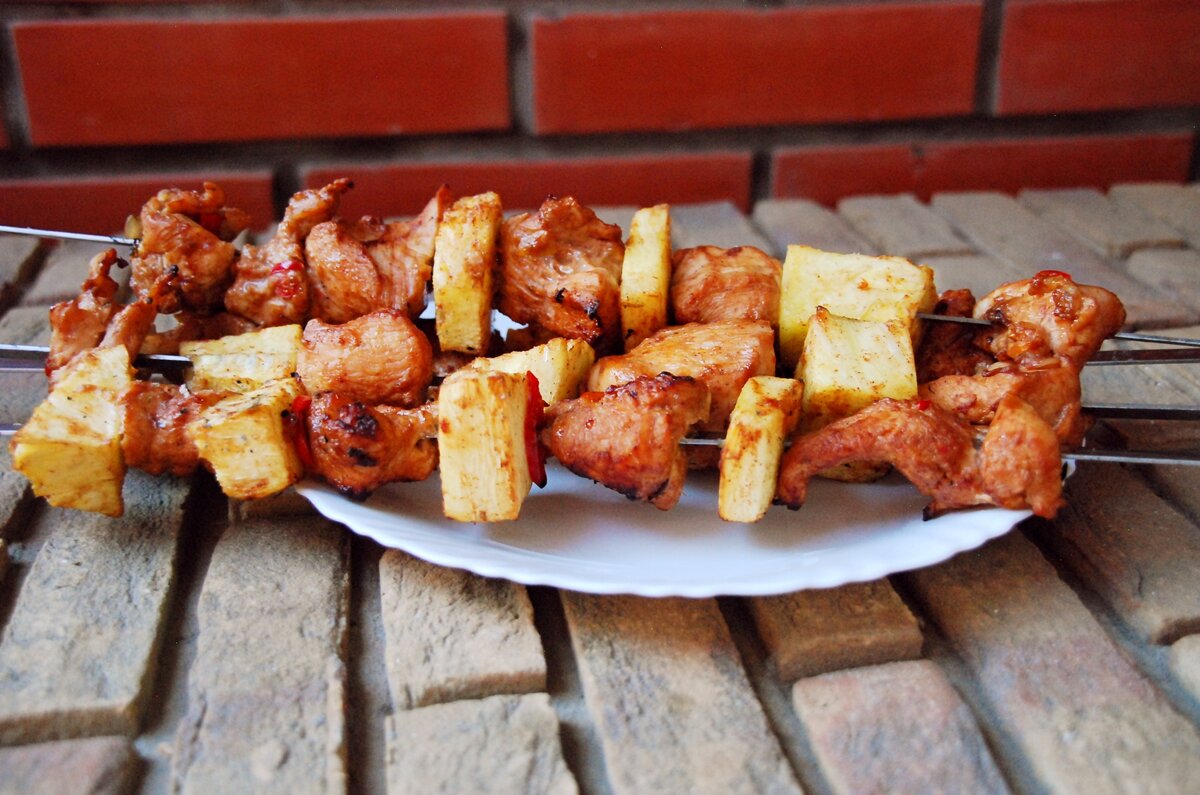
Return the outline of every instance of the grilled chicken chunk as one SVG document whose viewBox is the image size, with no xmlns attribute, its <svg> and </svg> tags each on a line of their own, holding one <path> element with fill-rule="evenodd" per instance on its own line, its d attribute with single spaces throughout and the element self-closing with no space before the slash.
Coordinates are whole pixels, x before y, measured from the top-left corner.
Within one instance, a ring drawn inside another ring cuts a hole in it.
<svg viewBox="0 0 1200 795">
<path fill-rule="evenodd" d="M 980 449 L 976 450 L 974 429 L 964 420 L 925 401 L 884 399 L 851 416 L 795 439 L 782 458 L 777 500 L 794 509 L 805 502 L 809 480 L 821 470 L 850 461 L 875 460 L 892 464 L 923 493 L 933 498 L 926 509 L 927 519 L 952 509 L 983 505 L 996 505 L 1007 508 L 1029 508 L 1037 515 L 1050 518 L 1061 505 L 1061 462 L 1058 440 L 1051 428 L 1021 399 L 1009 394 L 1001 400 Z"/>
<path fill-rule="evenodd" d="M 551 422 L 540 437 L 554 456 L 573 472 L 596 481 L 633 499 L 648 501 L 663 510 L 673 507 L 681 495 L 688 462 L 680 447 L 680 441 L 692 426 L 709 415 L 709 391 L 695 379 L 664 374 L 652 377 L 641 377 L 603 391 L 586 393 L 579 398 L 559 402 L 546 411 Z"/>
<path fill-rule="evenodd" d="M 985 319 L 996 325 L 982 332 L 976 344 L 991 352 L 997 359 L 1014 362 L 1026 369 L 1046 366 L 1047 360 L 1056 358 L 1079 370 L 1098 349 L 1105 340 L 1121 329 L 1126 317 L 1124 307 L 1114 294 L 1101 287 L 1077 284 L 1066 274 L 1056 271 L 1042 271 L 1031 278 L 1003 285 L 980 300 L 974 310 L 975 317 Z"/>
<path fill-rule="evenodd" d="M 431 276 L 436 228 L 451 197 L 443 186 L 414 221 L 386 223 L 369 216 L 354 222 L 334 220 L 316 225 L 304 243 L 312 294 L 312 316 L 333 323 L 341 323 L 378 309 L 400 309 L 415 317 L 423 310 L 426 290 Z"/>
<path fill-rule="evenodd" d="M 296 364 L 301 379 L 309 393 L 331 390 L 350 400 L 374 404 L 388 404 L 411 407 L 422 403 L 433 376 L 433 352 L 429 341 L 402 310 L 379 310 L 339 325 L 333 325 L 314 319 L 306 323 Z"/>
<path fill-rule="evenodd" d="M 198 450 L 186 431 L 186 426 L 195 419 L 203 409 L 213 405 L 225 397 L 224 393 L 207 391 L 191 392 L 187 388 L 165 383 L 136 381 L 122 394 L 121 403 L 124 429 L 121 446 L 126 465 L 141 469 L 153 475 L 168 473 L 179 478 L 194 472 L 199 462 Z"/>
<path fill-rule="evenodd" d="M 252 245 L 245 246 L 234 268 L 235 278 L 225 296 L 225 306 L 232 312 L 262 327 L 304 322 L 309 315 L 311 297 L 304 256 L 304 242 L 315 226 L 328 221 L 336 215 L 342 195 L 354 185 L 349 179 L 339 179 L 321 188 L 299 191 L 291 197 L 282 219 L 270 241 L 260 248 Z"/>
<path fill-rule="evenodd" d="M 710 412 L 698 425 L 701 431 L 720 431 L 724 429 L 743 386 L 752 376 L 775 375 L 774 335 L 770 326 L 764 321 L 736 320 L 664 328 L 652 335 L 626 354 L 606 357 L 596 362 L 588 376 L 587 389 L 601 391 L 637 378 L 665 373 L 693 378 L 704 385 L 711 395 Z"/>
<path fill-rule="evenodd" d="M 497 293 L 499 309 L 517 322 L 530 324 L 557 336 L 586 340 L 602 352 L 612 350 L 620 339 L 620 278 L 624 249 L 620 227 L 600 221 L 593 211 L 581 205 L 572 197 L 551 197 L 545 201 L 537 212 L 518 215 L 505 221 L 501 229 L 502 262 Z"/>
<path fill-rule="evenodd" d="M 781 266 L 779 261 L 756 248 L 747 245 L 724 250 L 713 245 L 677 250 L 673 256 L 670 294 L 676 324 L 725 320 L 761 320 L 778 327 L 781 283 Z"/>
<path fill-rule="evenodd" d="M 333 392 L 324 392 L 314 396 L 307 413 L 308 442 L 316 474 L 350 497 L 362 499 L 383 484 L 396 481 L 414 481 L 426 479 L 437 466 L 438 450 L 433 438 L 436 434 L 436 413 L 430 405 L 409 409 L 381 406 L 372 407 Z"/>
<path fill-rule="evenodd" d="M 951 322 L 932 322 L 924 325 L 921 341 L 915 352 L 918 383 L 925 383 L 946 375 L 975 375 L 996 360 L 989 353 L 975 345 L 979 329 L 971 325 Z M 942 292 L 932 311 L 936 314 L 955 317 L 972 317 L 976 301 L 970 290 L 959 289 Z"/>
<path fill-rule="evenodd" d="M 174 273 L 177 277 L 171 290 L 157 297 L 158 312 L 171 314 L 185 308 L 207 314 L 220 308 L 225 291 L 233 277 L 232 268 L 237 252 L 230 241 L 249 225 L 249 217 L 242 211 L 224 206 L 225 195 L 216 183 L 205 182 L 203 192 L 172 189 L 162 190 L 143 205 L 139 215 L 141 241 L 132 259 L 131 285 L 138 298 L 152 298 L 156 287 L 164 277 Z"/>
</svg>

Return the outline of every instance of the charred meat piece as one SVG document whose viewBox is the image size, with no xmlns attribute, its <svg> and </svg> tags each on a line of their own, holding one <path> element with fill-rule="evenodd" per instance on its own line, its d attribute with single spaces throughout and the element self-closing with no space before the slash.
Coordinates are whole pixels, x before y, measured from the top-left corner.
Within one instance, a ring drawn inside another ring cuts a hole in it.
<svg viewBox="0 0 1200 795">
<path fill-rule="evenodd" d="M 588 376 L 588 390 L 599 391 L 630 381 L 641 376 L 653 376 L 663 372 L 694 378 L 705 386 L 711 394 L 710 414 L 698 426 L 701 431 L 720 431 L 724 429 L 743 386 L 753 376 L 775 374 L 774 333 L 767 322 L 740 320 L 669 327 L 659 330 L 626 354 L 606 357 L 596 362 Z"/>
<path fill-rule="evenodd" d="M 45 369 L 48 375 L 65 365 L 79 352 L 97 347 L 103 338 L 109 323 L 118 308 L 114 300 L 120 286 L 110 276 L 111 267 L 120 261 L 114 249 L 108 249 L 92 258 L 89 264 L 89 273 L 77 297 L 54 305 L 50 311 L 51 341 Z"/>
<path fill-rule="evenodd" d="M 502 263 L 497 293 L 499 309 L 515 321 L 536 326 L 558 336 L 585 340 L 601 351 L 612 350 L 620 338 L 620 278 L 624 249 L 620 227 L 600 220 L 593 211 L 581 205 L 572 197 L 551 197 L 544 202 L 537 212 L 518 215 L 505 221 L 501 229 Z"/>
<path fill-rule="evenodd" d="M 924 325 L 922 338 L 916 352 L 917 383 L 924 383 L 948 375 L 975 375 L 994 362 L 995 358 L 975 344 L 979 329 L 970 325 L 951 322 L 931 322 Z M 933 310 L 935 314 L 957 317 L 972 317 L 975 304 L 974 296 L 966 288 L 943 292 Z"/>
<path fill-rule="evenodd" d="M 426 289 L 431 276 L 436 228 L 450 199 L 449 191 L 443 186 L 415 220 L 386 223 L 370 216 L 354 222 L 334 220 L 317 225 L 306 239 L 305 252 L 312 295 L 311 316 L 333 323 L 344 322 L 377 309 L 398 309 L 416 317 L 424 307 Z"/>
<path fill-rule="evenodd" d="M 695 379 L 664 374 L 653 377 L 640 377 L 605 391 L 586 393 L 579 398 L 559 402 L 546 411 L 551 421 L 540 437 L 552 454 L 574 473 L 596 481 L 633 499 L 647 501 L 664 510 L 674 507 L 681 495 L 688 462 L 680 447 L 680 441 L 690 428 L 709 414 L 709 397 L 707 389 Z"/>
<path fill-rule="evenodd" d="M 383 484 L 396 481 L 416 481 L 426 479 L 437 466 L 437 448 L 432 436 L 436 435 L 436 412 L 427 406 L 414 409 L 402 409 L 385 406 L 372 407 L 333 392 L 323 392 L 314 396 L 307 412 L 306 425 L 314 472 L 347 496 L 362 500 Z"/>
<path fill-rule="evenodd" d="M 981 505 L 998 505 L 1008 508 L 1029 508 L 1039 516 L 1052 517 L 1061 505 L 1061 459 L 1056 435 L 1034 410 L 1014 395 L 1004 396 L 978 452 L 973 427 L 964 420 L 925 401 L 884 399 L 855 414 L 795 439 L 781 461 L 777 500 L 791 508 L 799 508 L 805 500 L 809 481 L 818 471 L 850 461 L 873 460 L 891 463 L 923 493 L 932 498 L 925 515 L 931 517 L 953 509 Z"/>
<path fill-rule="evenodd" d="M 261 326 L 272 326 L 303 322 L 309 315 L 311 297 L 304 256 L 304 242 L 315 226 L 328 221 L 336 215 L 342 195 L 354 185 L 349 179 L 339 179 L 319 189 L 300 191 L 291 197 L 282 219 L 270 241 L 260 248 L 252 245 L 246 245 L 234 267 L 235 277 L 225 296 L 225 305 L 228 310 Z"/>
<path fill-rule="evenodd" d="M 141 241 L 132 259 L 131 287 L 139 298 L 152 298 L 156 287 L 165 276 L 173 272 L 178 276 L 171 290 L 157 299 L 158 312 L 171 314 L 185 308 L 207 314 L 220 308 L 225 291 L 233 277 L 232 268 L 237 252 L 230 241 L 249 225 L 249 217 L 241 211 L 224 206 L 225 195 L 216 183 L 205 182 L 203 192 L 169 189 L 161 191 L 144 204 L 139 215 Z"/>
<path fill-rule="evenodd" d="M 754 247 L 744 246 L 724 250 L 713 245 L 677 250 L 672 257 L 671 298 L 675 322 L 681 324 L 695 322 L 704 323 L 723 320 L 761 320 L 778 327 L 781 283 L 781 266 L 779 261 Z"/>
<path fill-rule="evenodd" d="M 425 401 L 425 392 L 433 378 L 433 354 L 430 342 L 402 310 L 379 310 L 339 325 L 333 325 L 314 319 L 306 323 L 297 360 L 297 370 L 309 393 L 331 390 L 350 400 L 415 407 Z"/>
<path fill-rule="evenodd" d="M 974 309 L 975 317 L 989 320 L 995 327 L 980 332 L 976 344 L 991 352 L 997 359 L 1013 362 L 1027 369 L 1046 366 L 1049 360 L 1058 359 L 1079 370 L 1100 347 L 1103 341 L 1121 329 L 1125 321 L 1125 310 L 1119 299 L 1111 292 L 1100 287 L 1076 284 L 1067 274 L 1056 271 L 1042 271 L 1031 278 L 1003 285 L 981 299 Z"/>
<path fill-rule="evenodd" d="M 226 394 L 218 392 L 189 392 L 187 388 L 165 383 L 135 381 L 122 395 L 123 424 L 122 451 L 126 464 L 155 475 L 166 473 L 179 477 L 187 475 L 195 471 L 199 461 L 197 448 L 186 432 L 186 426 L 196 418 L 200 412 L 221 400 Z"/>
</svg>

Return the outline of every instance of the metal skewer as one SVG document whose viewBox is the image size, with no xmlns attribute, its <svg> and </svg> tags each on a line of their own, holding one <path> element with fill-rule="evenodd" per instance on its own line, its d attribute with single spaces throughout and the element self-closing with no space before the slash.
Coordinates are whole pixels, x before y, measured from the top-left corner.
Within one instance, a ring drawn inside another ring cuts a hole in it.
<svg viewBox="0 0 1200 795">
<path fill-rule="evenodd" d="M 0 233 L 4 233 L 45 238 L 71 240 L 106 243 L 136 248 L 140 241 L 134 238 L 120 236 L 79 233 L 0 225 Z"/>
<path fill-rule="evenodd" d="M 1111 337 L 1115 339 L 1160 344 L 1165 344 L 1189 347 L 1200 347 L 1200 339 L 1180 338 L 1157 335 L 1152 335 L 1129 332 L 1118 332 Z M 917 317 L 921 319 L 942 322 L 949 322 L 979 326 L 992 326 L 993 324 L 986 320 L 970 317 L 940 315 L 928 313 L 917 313 Z"/>
</svg>

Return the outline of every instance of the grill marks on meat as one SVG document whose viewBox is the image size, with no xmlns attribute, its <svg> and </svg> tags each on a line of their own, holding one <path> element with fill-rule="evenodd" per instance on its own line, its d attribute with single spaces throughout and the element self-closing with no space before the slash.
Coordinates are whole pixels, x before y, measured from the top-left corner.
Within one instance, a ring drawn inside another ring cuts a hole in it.
<svg viewBox="0 0 1200 795">
<path fill-rule="evenodd" d="M 436 434 L 436 411 L 429 405 L 413 409 L 402 409 L 386 406 L 369 406 L 333 392 L 323 392 L 314 396 L 307 414 L 307 431 L 316 473 L 347 496 L 362 500 L 380 486 L 389 482 L 424 480 L 436 468 L 438 459 L 436 443 L 429 437 Z"/>
<path fill-rule="evenodd" d="M 576 474 L 592 479 L 633 499 L 647 501 L 665 511 L 678 503 L 687 469 L 687 461 L 679 442 L 692 426 L 709 414 L 708 389 L 694 379 L 664 373 L 653 377 L 641 377 L 599 393 L 586 393 L 578 399 L 562 401 L 546 410 L 551 423 L 542 433 L 541 440 L 555 457 Z"/>
<path fill-rule="evenodd" d="M 314 227 L 304 243 L 312 296 L 311 316 L 333 323 L 344 322 L 377 309 L 399 309 L 416 317 L 424 308 L 426 287 L 431 277 L 436 228 L 451 198 L 448 189 L 442 187 L 415 220 L 387 223 L 367 216 L 354 223 L 341 219 L 327 221 Z"/>
<path fill-rule="evenodd" d="M 778 327 L 781 284 L 781 263 L 755 247 L 746 246 L 724 249 L 714 246 L 702 246 L 675 251 L 673 261 L 670 292 L 675 321 L 681 324 L 696 322 L 704 323 L 725 320 L 761 320 Z"/>
<path fill-rule="evenodd" d="M 122 451 L 126 464 L 154 475 L 168 473 L 179 478 L 194 472 L 199 462 L 198 451 L 186 432 L 186 426 L 203 411 L 226 396 L 222 392 L 190 392 L 186 388 L 164 383 L 139 381 L 133 383 L 122 395 L 123 424 Z"/>
<path fill-rule="evenodd" d="M 169 189 L 161 191 L 144 204 L 140 212 L 141 241 L 132 260 L 131 286 L 139 298 L 156 300 L 158 312 L 173 313 L 185 308 L 207 314 L 218 309 L 232 278 L 232 267 L 238 253 L 230 241 L 249 225 L 249 217 L 242 211 L 224 206 L 224 193 L 216 183 L 205 182 L 203 192 Z M 173 273 L 178 275 L 173 289 L 155 297 L 156 287 L 164 277 Z"/>
<path fill-rule="evenodd" d="M 572 197 L 551 197 L 544 202 L 537 212 L 518 215 L 504 221 L 501 230 L 502 261 L 497 292 L 499 309 L 515 321 L 536 326 L 558 336 L 586 340 L 602 352 L 613 349 L 620 339 L 620 278 L 624 249 L 620 227 L 600 220 L 592 210 L 581 205 Z"/>
<path fill-rule="evenodd" d="M 245 246 L 235 268 L 235 279 L 225 295 L 225 306 L 232 312 L 261 326 L 272 326 L 303 322 L 308 317 L 311 301 L 309 281 L 304 269 L 304 242 L 316 225 L 329 221 L 336 215 L 342 195 L 354 185 L 349 179 L 339 179 L 321 188 L 301 191 L 291 197 L 282 219 L 270 241 L 261 248 L 251 245 Z M 299 263 L 300 268 L 287 268 L 287 263 Z"/>
<path fill-rule="evenodd" d="M 970 424 L 954 414 L 921 401 L 884 399 L 851 416 L 795 439 L 781 461 L 777 500 L 793 509 L 804 503 L 810 478 L 826 468 L 857 460 L 879 460 L 892 464 L 924 494 L 932 498 L 926 510 L 927 519 L 949 510 L 981 505 L 997 505 L 1008 508 L 1029 508 L 1039 516 L 1052 517 L 1061 505 L 1061 459 L 1056 434 L 1027 403 L 1012 394 L 1004 397 L 978 451 L 975 446 L 975 434 Z"/>
<path fill-rule="evenodd" d="M 743 386 L 753 376 L 775 374 L 774 330 L 765 321 L 733 320 L 664 328 L 644 340 L 631 351 L 622 355 L 605 357 L 596 362 L 588 376 L 588 390 L 599 391 L 642 377 L 666 373 L 693 378 L 705 386 L 711 395 L 710 412 L 699 424 L 699 430 L 717 432 L 724 430 Z"/>
<path fill-rule="evenodd" d="M 374 404 L 380 403 L 411 407 L 423 403 L 426 390 L 433 378 L 433 352 L 429 340 L 403 312 L 398 310 L 379 310 L 339 325 L 331 325 L 315 319 L 306 323 L 297 360 L 297 370 L 308 392 L 332 390 L 349 399 Z"/>
</svg>

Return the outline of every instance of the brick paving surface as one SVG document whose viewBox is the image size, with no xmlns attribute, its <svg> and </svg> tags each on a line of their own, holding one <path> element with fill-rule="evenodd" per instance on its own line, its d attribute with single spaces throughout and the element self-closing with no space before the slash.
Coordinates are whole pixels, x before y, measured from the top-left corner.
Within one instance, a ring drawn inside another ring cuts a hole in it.
<svg viewBox="0 0 1200 795">
<path fill-rule="evenodd" d="M 934 566 L 865 584 L 753 599 L 659 600 L 535 589 L 432 566 L 318 519 L 295 495 L 227 506 L 208 483 L 131 477 L 126 518 L 112 521 L 50 509 L 31 497 L 0 453 L 0 556 L 9 563 L 0 583 L 0 792 L 585 792 L 986 792 L 1187 793 L 1200 781 L 1200 476 L 1190 468 L 1086 466 L 1068 485 L 1070 506 L 1056 522 L 1029 523 L 998 540 Z M 779 255 L 790 242 L 846 251 L 903 250 L 935 267 L 941 287 L 986 288 L 1050 265 L 1128 289 L 1137 325 L 1182 328 L 1200 317 L 1193 267 L 1200 263 L 1192 205 L 1197 189 L 1137 185 L 1110 191 L 1030 191 L 1018 200 L 997 194 L 949 194 L 925 204 L 909 196 L 851 198 L 836 210 L 799 200 L 764 201 L 747 215 L 733 202 L 678 207 L 675 244 L 760 245 Z M 86 265 L 86 250 L 2 247 L 0 342 L 44 342 L 46 303 L 74 291 Z M 1084 394 L 1093 401 L 1200 403 L 1200 369 L 1179 367 L 1088 368 Z M 1200 424 L 1111 423 L 1104 429 L 1115 442 L 1170 448 L 1200 444 Z M 5 421 L 20 421 L 46 391 L 40 375 L 5 374 Z M 632 208 L 611 207 L 604 214 L 623 224 Z"/>
</svg>

